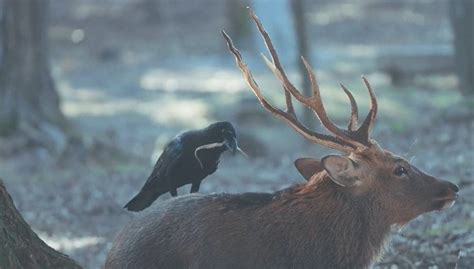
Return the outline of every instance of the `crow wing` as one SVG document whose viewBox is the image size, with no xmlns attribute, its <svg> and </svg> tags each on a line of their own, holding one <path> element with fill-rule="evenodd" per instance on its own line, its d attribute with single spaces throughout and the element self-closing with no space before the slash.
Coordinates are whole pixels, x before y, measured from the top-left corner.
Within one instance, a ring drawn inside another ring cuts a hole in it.
<svg viewBox="0 0 474 269">
<path fill-rule="evenodd" d="M 150 176 L 148 178 L 145 184 L 142 189 L 151 189 L 167 187 L 168 182 L 167 179 L 170 174 L 173 173 L 173 170 L 176 169 L 180 159 L 183 154 L 184 147 L 181 139 L 179 136 L 174 139 L 167 145 L 157 161 Z"/>
</svg>

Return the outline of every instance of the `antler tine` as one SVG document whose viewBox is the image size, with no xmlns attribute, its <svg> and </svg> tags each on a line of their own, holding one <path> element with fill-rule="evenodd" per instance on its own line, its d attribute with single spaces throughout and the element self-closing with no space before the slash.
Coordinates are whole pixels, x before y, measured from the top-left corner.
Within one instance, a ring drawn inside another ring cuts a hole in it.
<svg viewBox="0 0 474 269">
<path fill-rule="evenodd" d="M 243 62 L 241 54 L 234 46 L 231 38 L 223 30 L 222 33 L 227 43 L 227 45 L 230 51 L 234 56 L 237 64 L 249 86 L 263 107 L 272 114 L 284 121 L 299 133 L 311 142 L 323 145 L 324 146 L 344 152 L 349 153 L 354 151 L 355 147 L 347 143 L 347 142 L 331 136 L 317 133 L 310 130 L 302 124 L 292 115 L 272 106 L 263 96 L 260 89 L 247 65 Z"/>
<path fill-rule="evenodd" d="M 277 75 L 275 71 L 279 68 L 278 72 L 280 73 L 278 77 L 281 77 L 289 83 L 291 84 L 286 77 L 286 75 L 281 67 L 281 64 L 277 55 L 276 51 L 273 46 L 269 37 L 263 26 L 256 15 L 250 7 L 247 7 L 249 13 L 251 17 L 256 23 L 259 30 L 263 37 L 268 50 L 272 57 L 273 62 L 271 66 L 270 63 L 271 63 L 262 53 L 262 55 L 266 61 L 268 67 Z M 295 113 L 290 92 L 284 90 L 286 104 L 288 113 L 289 113 L 296 117 L 296 113 Z M 297 91 L 297 90 L 292 84 L 291 86 Z M 284 88 L 286 88 L 284 84 Z"/>
<path fill-rule="evenodd" d="M 378 107 L 377 100 L 374 92 L 372 89 L 370 84 L 367 79 L 363 76 L 361 77 L 365 85 L 368 90 L 370 97 L 371 103 L 369 112 L 364 121 L 357 131 L 358 135 L 366 141 L 364 142 L 370 143 L 369 139 L 370 133 L 373 128 L 375 121 L 377 113 Z"/>
<path fill-rule="evenodd" d="M 312 97 L 307 97 L 301 94 L 289 80 L 279 60 L 278 56 L 271 40 L 268 34 L 257 16 L 251 8 L 247 7 L 250 16 L 254 21 L 261 35 L 272 58 L 272 62 L 267 59 L 263 56 L 266 63 L 272 71 L 282 82 L 285 89 L 285 94 L 289 91 L 298 101 L 314 111 L 320 120 L 324 127 L 334 134 L 337 137 L 358 147 L 363 146 L 356 142 L 348 139 L 346 133 L 331 122 L 327 116 L 319 93 L 319 87 L 316 78 L 311 69 L 308 69 L 309 65 L 303 57 L 303 61 L 310 77 L 314 96 Z"/>
<path fill-rule="evenodd" d="M 351 107 L 351 117 L 347 127 L 349 131 L 356 131 L 356 130 L 358 123 L 358 107 L 354 97 L 350 91 L 341 83 L 340 85 L 348 97 L 350 101 Z"/>
<path fill-rule="evenodd" d="M 257 27 L 272 58 L 272 61 L 270 61 L 263 56 L 268 66 L 277 77 L 282 81 L 285 91 L 285 95 L 287 106 L 290 104 L 292 109 L 293 107 L 291 101 L 291 94 L 300 102 L 307 106 L 307 97 L 301 94 L 297 88 L 291 83 L 287 77 L 285 72 L 280 62 L 279 58 L 271 40 L 263 25 L 253 10 L 249 6 L 247 8 L 249 15 L 255 22 Z"/>
<path fill-rule="evenodd" d="M 325 128 L 336 136 L 354 145 L 359 148 L 367 147 L 359 142 L 352 139 L 348 138 L 348 133 L 335 125 L 328 117 L 324 107 L 319 89 L 319 86 L 314 72 L 310 64 L 306 61 L 303 55 L 301 58 L 309 76 L 313 92 L 313 95 L 310 100 L 311 104 L 311 109 L 315 112 L 322 124 Z"/>
<path fill-rule="evenodd" d="M 292 98 L 290 92 L 286 89 L 284 83 L 283 85 L 283 89 L 284 89 L 286 105 L 287 109 L 286 111 L 291 114 L 294 118 L 297 118 L 292 102 Z M 261 55 L 263 59 L 267 66 L 277 78 L 281 81 L 283 81 L 282 74 L 278 71 L 273 63 L 262 53 L 261 54 Z"/>
<path fill-rule="evenodd" d="M 290 82 L 279 60 L 278 56 L 271 40 L 263 25 L 257 16 L 251 8 L 247 7 L 249 15 L 254 21 L 258 29 L 271 56 L 273 61 L 269 61 L 264 55 L 264 59 L 266 63 L 275 75 L 282 81 L 284 89 L 286 90 L 285 95 L 288 91 L 301 103 L 315 112 L 324 127 L 338 138 L 346 143 L 358 148 L 366 146 L 356 141 L 348 137 L 348 133 L 341 129 L 331 122 L 326 113 L 322 102 L 316 77 L 310 66 L 302 56 L 302 58 L 309 75 L 311 82 L 314 96 L 310 97 L 307 97 L 301 94 L 297 88 Z"/>
</svg>

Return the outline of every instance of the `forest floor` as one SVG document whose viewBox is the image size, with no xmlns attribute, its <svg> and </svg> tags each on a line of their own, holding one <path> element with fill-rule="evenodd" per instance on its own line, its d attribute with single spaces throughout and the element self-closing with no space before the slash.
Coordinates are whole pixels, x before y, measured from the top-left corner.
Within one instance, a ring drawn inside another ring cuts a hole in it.
<svg viewBox="0 0 474 269">
<path fill-rule="evenodd" d="M 273 118 L 261 108 L 245 85 L 231 58 L 222 45 L 220 54 L 193 54 L 187 51 L 180 57 L 166 58 L 144 39 L 125 40 L 118 31 L 111 37 L 123 43 L 108 41 L 108 45 L 98 48 L 95 43 L 69 44 L 58 33 L 73 28 L 56 23 L 53 30 L 53 73 L 63 100 L 62 109 L 82 136 L 84 147 L 74 147 L 58 158 L 41 149 L 0 154 L 0 174 L 20 211 L 31 226 L 48 244 L 74 258 L 86 268 L 101 268 L 117 231 L 137 215 L 122 209 L 123 205 L 141 188 L 164 144 L 177 133 L 185 129 L 202 127 L 216 120 L 229 120 L 236 126 L 241 147 L 250 154 L 250 160 L 225 155 L 217 172 L 205 180 L 201 186 L 201 193 L 222 192 L 270 192 L 303 181 L 293 166 L 295 158 L 311 156 L 319 158 L 331 151 L 316 145 L 310 145 L 283 123 Z M 474 128 L 473 101 L 467 100 L 455 90 L 455 77 L 451 74 L 424 74 L 401 86 L 391 86 L 387 74 L 376 72 L 375 59 L 369 54 L 347 60 L 342 45 L 339 50 L 326 51 L 327 66 L 318 69 L 323 98 L 330 115 L 339 125 L 344 125 L 350 112 L 348 102 L 337 84 L 342 82 L 352 90 L 361 106 L 361 114 L 368 109 L 368 97 L 358 76 L 365 72 L 375 89 L 379 100 L 379 114 L 373 137 L 385 148 L 405 157 L 418 167 L 438 177 L 454 182 L 461 187 L 460 198 L 452 209 L 422 215 L 399 231 L 394 231 L 392 240 L 377 268 L 455 268 L 470 268 L 474 262 Z M 256 78 L 267 96 L 279 104 L 283 104 L 281 88 L 273 77 L 259 66 L 256 70 Z M 243 57 L 259 59 L 257 52 L 245 52 Z M 298 74 L 290 71 L 290 78 L 298 82 Z M 180 194 L 188 193 L 190 187 L 182 187 Z M 156 203 L 171 198 L 163 195 Z"/>
</svg>

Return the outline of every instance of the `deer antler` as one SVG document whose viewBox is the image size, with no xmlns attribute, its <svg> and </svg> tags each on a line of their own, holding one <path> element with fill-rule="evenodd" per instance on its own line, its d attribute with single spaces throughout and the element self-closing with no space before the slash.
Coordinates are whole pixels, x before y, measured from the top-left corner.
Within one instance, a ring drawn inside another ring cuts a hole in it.
<svg viewBox="0 0 474 269">
<path fill-rule="evenodd" d="M 358 123 L 358 107 L 356 102 L 355 99 L 350 91 L 341 83 L 340 85 L 348 97 L 350 101 L 351 107 L 351 116 L 350 120 L 348 124 L 348 131 L 355 131 L 357 127 Z"/>
<path fill-rule="evenodd" d="M 365 85 L 368 90 L 370 96 L 371 106 L 369 112 L 360 128 L 355 132 L 357 138 L 365 143 L 370 144 L 369 137 L 370 137 L 370 133 L 374 126 L 378 108 L 377 100 L 374 92 L 372 89 L 370 84 L 367 79 L 363 76 L 362 75 L 362 79 Z"/>
<path fill-rule="evenodd" d="M 309 97 L 303 95 L 288 79 L 269 36 L 262 24 L 254 12 L 248 7 L 249 15 L 254 21 L 264 41 L 272 59 L 271 61 L 263 55 L 262 55 L 267 65 L 278 79 L 282 82 L 285 93 L 286 104 L 287 108 L 286 112 L 272 106 L 263 96 L 260 89 L 247 65 L 243 61 L 240 52 L 235 48 L 231 39 L 223 30 L 222 33 L 227 43 L 230 52 L 234 55 L 236 62 L 249 86 L 263 107 L 277 117 L 285 121 L 299 133 L 312 142 L 337 150 L 348 153 L 358 150 L 362 150 L 370 146 L 369 138 L 369 134 L 373 126 L 377 110 L 377 105 L 375 96 L 370 86 L 365 78 L 363 79 L 369 91 L 371 98 L 371 108 L 369 113 L 360 128 L 356 130 L 358 117 L 357 106 L 356 102 L 350 91 L 341 84 L 341 86 L 349 98 L 351 103 L 352 110 L 348 130 L 341 129 L 332 122 L 327 115 L 322 101 L 318 83 L 315 75 L 309 63 L 302 57 L 301 57 L 308 74 L 311 84 L 313 94 Z M 335 136 L 321 134 L 310 130 L 298 121 L 293 107 L 291 98 L 292 96 L 315 113 L 324 127 Z"/>
</svg>

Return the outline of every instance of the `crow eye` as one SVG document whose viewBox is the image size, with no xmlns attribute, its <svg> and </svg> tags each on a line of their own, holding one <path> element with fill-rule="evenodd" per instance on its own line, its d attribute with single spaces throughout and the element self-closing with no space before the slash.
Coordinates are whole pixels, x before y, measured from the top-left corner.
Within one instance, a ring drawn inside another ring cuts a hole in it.
<svg viewBox="0 0 474 269">
<path fill-rule="evenodd" d="M 224 135 L 224 133 L 232 135 L 236 136 L 235 135 L 231 130 L 225 129 L 221 129 L 221 133 L 223 133 Z"/>
<path fill-rule="evenodd" d="M 394 173 L 396 176 L 400 177 L 408 174 L 407 170 L 402 166 L 399 166 L 395 168 Z"/>
</svg>

